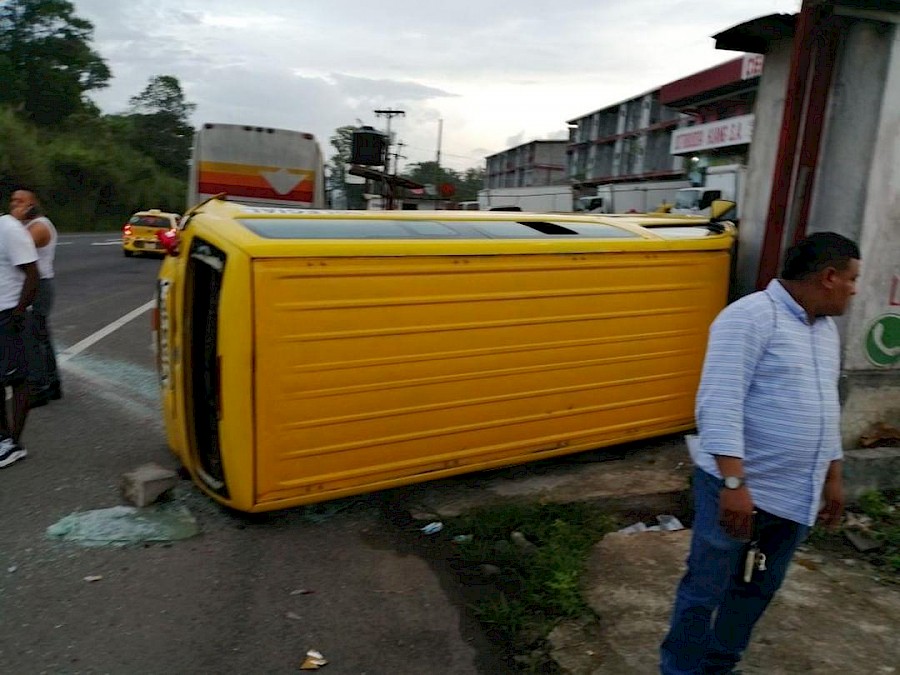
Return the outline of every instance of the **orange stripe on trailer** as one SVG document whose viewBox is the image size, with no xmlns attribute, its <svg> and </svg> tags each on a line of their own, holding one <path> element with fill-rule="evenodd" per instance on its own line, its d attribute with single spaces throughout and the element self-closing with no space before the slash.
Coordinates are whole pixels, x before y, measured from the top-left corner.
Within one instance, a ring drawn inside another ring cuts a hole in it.
<svg viewBox="0 0 900 675">
<path fill-rule="evenodd" d="M 310 201 L 315 188 L 315 177 L 313 172 L 297 170 L 282 170 L 252 174 L 205 170 L 201 167 L 197 177 L 199 190 L 204 193 L 225 192 L 260 197 L 268 195 L 282 199 L 292 199 L 300 201 Z"/>
<path fill-rule="evenodd" d="M 271 189 L 277 192 L 288 192 L 300 190 L 313 190 L 315 183 L 313 180 L 299 180 L 295 184 L 281 185 L 274 185 L 263 177 L 251 177 L 217 174 L 211 174 L 201 173 L 198 178 L 198 184 L 218 184 L 244 188 L 258 188 Z"/>
<path fill-rule="evenodd" d="M 203 161 L 199 163 L 199 171 L 204 172 L 208 172 L 244 175 L 258 175 L 264 172 L 287 172 L 303 176 L 313 176 L 315 172 L 307 169 L 292 168 L 267 165 L 254 165 L 242 163 L 234 163 Z"/>
<path fill-rule="evenodd" d="M 287 193 L 279 193 L 269 187 L 237 186 L 230 184 L 206 183 L 201 182 L 198 186 L 200 193 L 207 194 L 215 194 L 223 192 L 233 196 L 239 196 L 290 201 L 297 201 L 307 203 L 312 202 L 314 192 L 311 185 L 307 184 Z"/>
<path fill-rule="evenodd" d="M 220 183 L 225 183 L 235 185 L 261 187 L 270 187 L 269 182 L 265 178 L 260 175 L 245 175 L 230 173 L 213 172 L 199 171 L 199 182 Z"/>
</svg>

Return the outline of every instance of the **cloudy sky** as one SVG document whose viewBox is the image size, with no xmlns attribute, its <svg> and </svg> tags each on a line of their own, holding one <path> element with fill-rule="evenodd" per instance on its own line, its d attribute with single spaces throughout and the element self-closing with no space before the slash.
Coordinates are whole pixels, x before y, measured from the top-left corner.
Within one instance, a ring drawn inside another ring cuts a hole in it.
<svg viewBox="0 0 900 675">
<path fill-rule="evenodd" d="M 193 122 L 241 123 L 314 132 L 329 157 L 328 138 L 339 125 L 364 123 L 384 130 L 386 122 L 372 111 L 387 108 L 406 111 L 391 122 L 396 139 L 404 143 L 402 164 L 434 160 L 438 146 L 439 119 L 443 119 L 442 164 L 459 170 L 483 165 L 485 156 L 533 139 L 567 137 L 565 121 L 738 56 L 715 48 L 711 35 L 747 20 L 774 12 L 798 12 L 801 0 L 567 0 L 558 4 L 545 0 L 458 0 L 451 2 L 392 0 L 127 0 L 73 0 L 77 15 L 94 23 L 94 45 L 113 71 L 112 84 L 93 97 L 106 113 L 122 112 L 153 75 L 173 75 L 180 80 L 188 100 L 197 104 Z"/>
</svg>

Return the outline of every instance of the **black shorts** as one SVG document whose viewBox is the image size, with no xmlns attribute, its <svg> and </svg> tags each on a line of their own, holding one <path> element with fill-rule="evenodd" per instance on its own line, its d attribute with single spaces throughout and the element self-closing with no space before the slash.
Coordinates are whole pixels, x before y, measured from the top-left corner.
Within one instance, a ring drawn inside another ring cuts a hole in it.
<svg viewBox="0 0 900 675">
<path fill-rule="evenodd" d="M 19 384 L 25 381 L 27 375 L 22 324 L 13 319 L 13 309 L 0 311 L 0 386 L 11 386 Z"/>
</svg>

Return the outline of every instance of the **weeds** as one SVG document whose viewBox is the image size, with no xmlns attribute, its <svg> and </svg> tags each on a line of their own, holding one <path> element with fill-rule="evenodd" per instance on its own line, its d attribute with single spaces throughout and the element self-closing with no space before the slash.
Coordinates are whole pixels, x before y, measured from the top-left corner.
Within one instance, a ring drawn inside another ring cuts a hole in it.
<svg viewBox="0 0 900 675">
<path fill-rule="evenodd" d="M 862 558 L 893 575 L 900 575 L 900 492 L 888 492 L 868 491 L 860 496 L 856 506 L 852 511 L 865 517 L 865 535 L 881 544 L 878 549 L 865 553 L 858 552 L 849 545 L 841 534 L 830 533 L 821 528 L 815 528 L 810 537 L 810 544 L 819 548 L 836 550 Z"/>
<path fill-rule="evenodd" d="M 874 538 L 882 544 L 881 548 L 874 552 L 873 561 L 876 565 L 882 565 L 895 573 L 900 574 L 900 497 L 897 493 L 879 493 L 874 491 L 865 493 L 860 500 L 860 507 L 866 515 L 872 520 L 871 529 Z"/>
<path fill-rule="evenodd" d="M 587 504 L 561 505 L 520 505 L 480 510 L 445 523 L 452 535 L 472 535 L 471 540 L 457 545 L 457 560 L 469 569 L 489 568 L 496 591 L 473 605 L 474 614 L 498 638 L 512 644 L 514 653 L 526 650 L 546 635 L 554 624 L 561 619 L 579 616 L 589 610 L 581 594 L 580 580 L 586 558 L 593 545 L 618 524 L 594 506 Z"/>
</svg>

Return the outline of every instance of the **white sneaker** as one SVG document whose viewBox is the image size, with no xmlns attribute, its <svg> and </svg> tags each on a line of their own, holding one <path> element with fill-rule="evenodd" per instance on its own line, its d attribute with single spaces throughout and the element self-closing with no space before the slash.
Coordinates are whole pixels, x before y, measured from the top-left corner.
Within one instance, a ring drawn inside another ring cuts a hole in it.
<svg viewBox="0 0 900 675">
<path fill-rule="evenodd" d="M 0 468 L 4 468 L 26 457 L 27 453 L 25 448 L 15 443 L 12 439 L 7 437 L 0 440 Z"/>
</svg>

